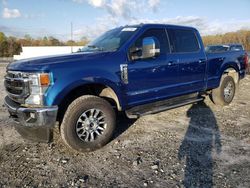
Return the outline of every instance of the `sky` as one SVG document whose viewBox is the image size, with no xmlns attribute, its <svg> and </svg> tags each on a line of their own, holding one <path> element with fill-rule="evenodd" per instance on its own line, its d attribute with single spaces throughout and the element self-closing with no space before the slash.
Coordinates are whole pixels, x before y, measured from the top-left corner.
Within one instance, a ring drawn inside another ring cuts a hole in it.
<svg viewBox="0 0 250 188">
<path fill-rule="evenodd" d="M 159 0 L 0 0 L 0 30 L 6 34 L 18 37 L 22 37 L 27 34 L 33 37 L 53 36 L 62 40 L 69 40 L 71 37 L 71 21 L 73 26 L 73 39 L 78 40 L 84 37 L 92 39 L 109 29 L 123 25 L 143 23 L 157 23 L 172 24 L 193 26 L 200 30 L 202 35 L 220 34 L 232 31 L 236 31 L 242 29 L 250 29 L 250 0 Z"/>
</svg>

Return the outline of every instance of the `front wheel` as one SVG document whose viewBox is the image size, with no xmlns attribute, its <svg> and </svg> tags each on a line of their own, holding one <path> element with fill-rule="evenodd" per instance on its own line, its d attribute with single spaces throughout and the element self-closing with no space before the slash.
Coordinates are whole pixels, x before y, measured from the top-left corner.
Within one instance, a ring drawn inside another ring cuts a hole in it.
<svg viewBox="0 0 250 188">
<path fill-rule="evenodd" d="M 213 103 L 217 105 L 225 106 L 230 104 L 232 101 L 235 95 L 236 89 L 236 85 L 233 78 L 230 76 L 222 76 L 221 83 L 220 81 L 220 86 L 217 88 L 212 90 L 212 92 L 210 95 L 210 97 Z"/>
<path fill-rule="evenodd" d="M 64 118 L 60 128 L 62 138 L 66 145 L 75 150 L 81 152 L 92 151 L 97 149 L 103 146 L 109 142 L 113 134 L 115 127 L 116 122 L 116 118 L 115 113 L 111 105 L 105 100 L 95 96 L 87 95 L 78 98 L 71 103 L 68 108 L 64 116 Z"/>
</svg>

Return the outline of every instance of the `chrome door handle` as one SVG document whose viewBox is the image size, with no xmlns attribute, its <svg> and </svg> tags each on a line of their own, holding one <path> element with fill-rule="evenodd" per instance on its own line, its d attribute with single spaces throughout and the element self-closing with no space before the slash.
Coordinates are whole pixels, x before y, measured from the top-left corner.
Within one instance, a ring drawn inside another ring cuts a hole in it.
<svg viewBox="0 0 250 188">
<path fill-rule="evenodd" d="M 200 58 L 199 63 L 205 63 L 207 61 L 205 59 L 201 59 Z"/>
<path fill-rule="evenodd" d="M 169 66 L 173 66 L 177 64 L 177 62 L 175 61 L 169 61 L 167 65 Z"/>
</svg>

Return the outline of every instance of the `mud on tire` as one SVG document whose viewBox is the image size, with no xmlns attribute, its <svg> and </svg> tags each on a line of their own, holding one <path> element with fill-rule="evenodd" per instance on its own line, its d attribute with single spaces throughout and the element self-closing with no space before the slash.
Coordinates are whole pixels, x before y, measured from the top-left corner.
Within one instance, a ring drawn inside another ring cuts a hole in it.
<svg viewBox="0 0 250 188">
<path fill-rule="evenodd" d="M 224 106 L 229 105 L 232 101 L 235 95 L 236 89 L 236 85 L 234 80 L 231 76 L 225 75 L 221 78 L 220 86 L 217 88 L 212 90 L 212 93 L 210 94 L 210 98 L 214 104 Z"/>
</svg>

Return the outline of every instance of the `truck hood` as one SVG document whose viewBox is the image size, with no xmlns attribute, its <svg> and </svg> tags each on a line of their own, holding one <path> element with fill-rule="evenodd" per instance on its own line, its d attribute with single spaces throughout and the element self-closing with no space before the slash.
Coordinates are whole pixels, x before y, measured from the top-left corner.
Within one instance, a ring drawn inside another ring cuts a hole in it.
<svg viewBox="0 0 250 188">
<path fill-rule="evenodd" d="M 32 58 L 16 61 L 11 63 L 7 66 L 7 70 L 14 71 L 26 71 L 24 72 L 33 71 L 44 71 L 49 70 L 52 65 L 55 66 L 57 65 L 55 64 L 75 63 L 84 62 L 88 60 L 95 59 L 99 59 L 103 58 L 108 54 L 113 52 L 80 52 L 78 53 L 68 54 L 52 56 L 47 56 Z"/>
</svg>

